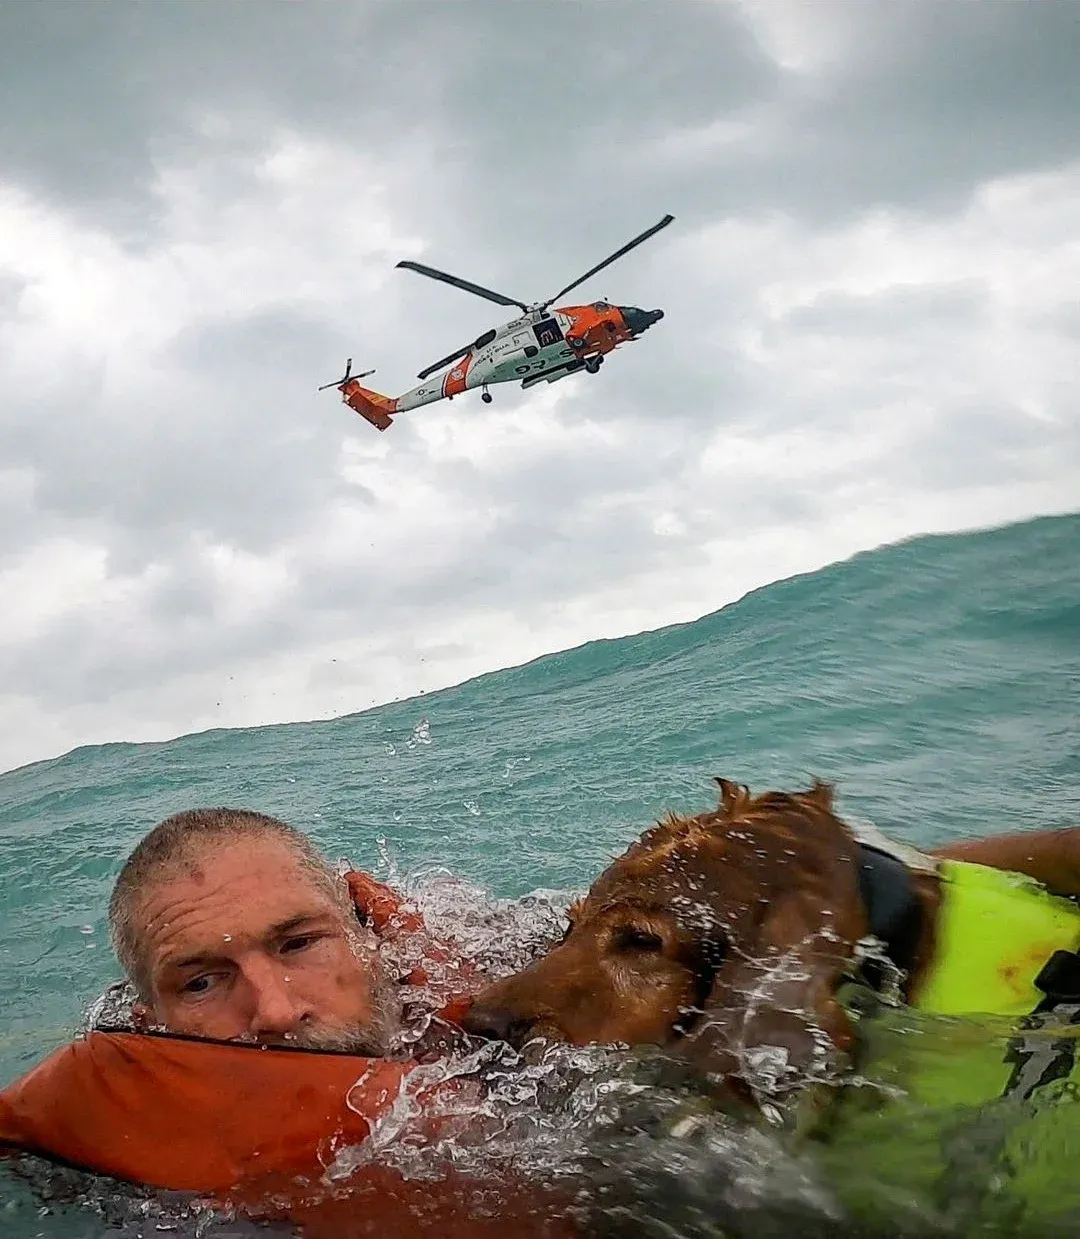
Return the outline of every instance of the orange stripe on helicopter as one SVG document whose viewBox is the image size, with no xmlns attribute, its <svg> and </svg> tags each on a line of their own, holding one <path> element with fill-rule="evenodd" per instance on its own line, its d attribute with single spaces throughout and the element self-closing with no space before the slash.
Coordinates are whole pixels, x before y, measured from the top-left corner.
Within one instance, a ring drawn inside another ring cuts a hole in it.
<svg viewBox="0 0 1080 1239">
<path fill-rule="evenodd" d="M 469 353 L 452 367 L 445 377 L 443 385 L 443 396 L 451 398 L 465 391 L 467 376 L 474 357 L 474 353 Z"/>
</svg>

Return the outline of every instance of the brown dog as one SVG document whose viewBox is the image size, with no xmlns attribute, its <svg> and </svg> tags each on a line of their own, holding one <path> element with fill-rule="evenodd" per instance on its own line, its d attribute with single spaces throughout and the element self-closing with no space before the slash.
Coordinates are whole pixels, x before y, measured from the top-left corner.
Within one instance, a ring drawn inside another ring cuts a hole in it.
<svg viewBox="0 0 1080 1239">
<path fill-rule="evenodd" d="M 521 973 L 493 984 L 481 993 L 465 1022 L 471 1032 L 521 1045 L 536 1037 L 575 1043 L 678 1044 L 711 1073 L 739 1077 L 752 1047 L 769 1046 L 781 1078 L 796 1079 L 850 1043 L 851 1027 L 836 992 L 851 968 L 857 944 L 872 931 L 886 940 L 890 955 L 904 972 L 903 996 L 911 1001 L 933 956 L 942 888 L 931 867 L 912 872 L 896 859 L 863 849 L 833 811 L 832 788 L 818 781 L 804 793 L 769 792 L 755 797 L 743 786 L 720 778 L 720 806 L 692 818 L 670 816 L 650 830 L 606 870 L 569 914 L 570 924 L 562 944 Z M 937 854 L 1028 874 L 1062 894 L 1080 893 L 1080 831 L 1070 830 L 971 842 L 941 850 Z"/>
</svg>

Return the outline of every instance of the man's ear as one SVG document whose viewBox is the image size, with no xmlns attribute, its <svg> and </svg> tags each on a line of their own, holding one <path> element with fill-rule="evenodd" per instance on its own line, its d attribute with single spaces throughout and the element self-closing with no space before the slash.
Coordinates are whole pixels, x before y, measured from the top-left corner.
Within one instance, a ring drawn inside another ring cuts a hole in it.
<svg viewBox="0 0 1080 1239">
<path fill-rule="evenodd" d="M 133 1004 L 131 1010 L 133 1026 L 139 1030 L 144 1030 L 154 1025 L 155 1021 L 153 1013 L 149 1005 L 139 998 Z"/>
</svg>

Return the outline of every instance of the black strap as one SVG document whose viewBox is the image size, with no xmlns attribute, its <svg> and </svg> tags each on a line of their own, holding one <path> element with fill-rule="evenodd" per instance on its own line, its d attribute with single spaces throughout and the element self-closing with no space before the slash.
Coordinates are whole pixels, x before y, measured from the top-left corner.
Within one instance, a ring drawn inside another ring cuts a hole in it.
<svg viewBox="0 0 1080 1239">
<path fill-rule="evenodd" d="M 883 943 L 889 958 L 895 966 L 905 972 L 910 972 L 916 955 L 922 922 L 922 910 L 916 896 L 911 873 L 901 860 L 866 844 L 859 843 L 858 873 L 860 894 L 868 916 L 871 933 Z"/>
<path fill-rule="evenodd" d="M 1067 1078 L 1073 1070 L 1079 1046 L 1076 1036 L 1052 1037 L 1053 1028 L 1080 1024 L 1080 952 L 1057 950 L 1046 962 L 1033 983 L 1044 996 L 1031 1014 L 1022 1020 L 1007 1049 L 1006 1060 L 1014 1068 L 1002 1095 L 1029 1099 L 1035 1091 L 1055 1081 Z M 871 933 L 883 942 L 889 959 L 902 971 L 911 972 L 923 918 L 909 869 L 895 857 L 860 842 L 858 867 L 859 889 L 869 919 Z M 873 960 L 866 960 L 862 968 L 867 981 L 877 989 L 882 984 L 881 967 L 873 968 Z"/>
<path fill-rule="evenodd" d="M 1046 996 L 1035 1009 L 1035 1013 L 1041 1013 L 1063 1005 L 1080 1005 L 1080 955 L 1072 951 L 1057 950 L 1051 956 L 1035 979 L 1033 984 Z"/>
<path fill-rule="evenodd" d="M 1017 1033 L 1009 1042 L 1005 1060 L 1013 1069 L 1002 1095 L 1028 1100 L 1038 1090 L 1049 1084 L 1067 1079 L 1074 1069 L 1077 1050 L 1077 1038 L 1073 1036 L 1052 1037 L 1052 1030 L 1080 1023 L 1080 954 L 1057 949 L 1035 979 L 1034 984 L 1045 996 L 1030 1015 L 1021 1021 Z M 1041 1030 L 1042 1036 L 1025 1035 Z"/>
</svg>

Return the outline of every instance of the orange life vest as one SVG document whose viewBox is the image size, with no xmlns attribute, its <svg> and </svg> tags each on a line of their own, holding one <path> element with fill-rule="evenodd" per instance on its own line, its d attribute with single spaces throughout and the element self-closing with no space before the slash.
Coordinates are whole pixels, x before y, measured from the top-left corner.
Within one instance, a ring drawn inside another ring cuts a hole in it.
<svg viewBox="0 0 1080 1239">
<path fill-rule="evenodd" d="M 55 1052 L 0 1093 L 0 1143 L 131 1182 L 249 1202 L 274 1198 L 279 1215 L 306 1219 L 304 1235 L 406 1234 L 405 1216 L 416 1222 L 417 1190 L 377 1166 L 363 1172 L 367 1194 L 376 1193 L 362 1208 L 328 1202 L 319 1182 L 338 1149 L 359 1144 L 394 1101 L 415 1062 L 212 1041 L 169 1034 L 93 1031 Z M 403 910 L 399 896 L 367 875 L 352 873 L 346 876 L 359 913 L 379 934 L 424 934 L 423 955 L 434 962 L 455 964 L 464 983 L 481 979 L 468 961 L 454 960 L 452 947 L 429 935 L 421 917 Z M 429 1182 L 423 1185 L 423 1208 L 443 1233 L 452 1228 L 454 1205 Z M 522 1206 L 521 1217 L 534 1216 L 530 1234 L 566 1233 L 555 1220 L 541 1228 L 533 1205 Z M 468 1008 L 468 993 L 452 998 L 443 1018 Z M 418 966 L 410 980 L 423 985 L 427 974 Z M 428 1089 L 469 1087 L 452 1080 Z M 387 1211 L 399 1210 L 389 1231 Z M 470 1221 L 467 1234 L 480 1233 Z"/>
<path fill-rule="evenodd" d="M 360 871 L 351 871 L 345 875 L 351 897 L 362 919 L 384 938 L 405 934 L 419 939 L 420 954 L 436 966 L 448 966 L 456 976 L 461 991 L 450 996 L 437 1014 L 451 1024 L 459 1023 L 471 1004 L 471 995 L 482 981 L 474 964 L 469 960 L 460 956 L 453 947 L 432 935 L 419 912 L 407 910 L 400 895 L 387 885 Z M 425 985 L 429 979 L 428 971 L 417 965 L 407 979 L 414 985 Z"/>
<path fill-rule="evenodd" d="M 412 1063 L 217 1042 L 149 1033 L 93 1032 L 55 1052 L 0 1095 L 0 1138 L 15 1146 L 123 1179 L 164 1188 L 212 1193 L 229 1191 L 251 1180 L 285 1176 L 318 1179 L 333 1156 L 331 1145 L 361 1142 L 396 1095 Z"/>
</svg>

